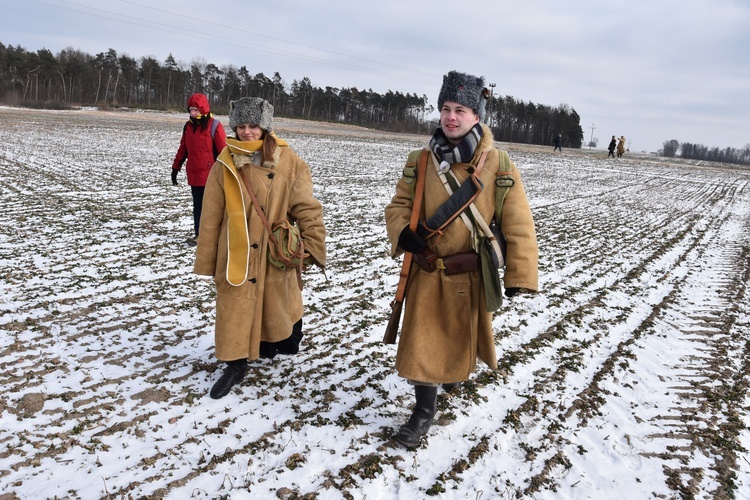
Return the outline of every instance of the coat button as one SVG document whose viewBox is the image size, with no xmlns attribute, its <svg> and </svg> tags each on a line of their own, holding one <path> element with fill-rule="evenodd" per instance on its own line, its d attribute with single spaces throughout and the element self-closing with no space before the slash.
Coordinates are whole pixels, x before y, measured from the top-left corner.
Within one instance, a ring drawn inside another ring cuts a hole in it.
<svg viewBox="0 0 750 500">
<path fill-rule="evenodd" d="M 258 244 L 257 243 L 253 243 L 251 246 L 251 248 L 256 249 L 258 248 Z"/>
<path fill-rule="evenodd" d="M 274 174 L 273 173 L 269 173 L 268 176 L 269 179 L 273 179 L 274 178 Z"/>
<path fill-rule="evenodd" d="M 250 278 L 248 281 L 251 283 L 255 284 L 257 282 L 256 278 Z"/>
</svg>

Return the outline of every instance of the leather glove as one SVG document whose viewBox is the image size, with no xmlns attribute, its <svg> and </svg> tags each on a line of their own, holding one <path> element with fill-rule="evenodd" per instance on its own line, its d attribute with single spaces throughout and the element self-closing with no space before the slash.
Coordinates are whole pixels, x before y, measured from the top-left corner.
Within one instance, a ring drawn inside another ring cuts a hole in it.
<svg viewBox="0 0 750 500">
<path fill-rule="evenodd" d="M 418 253 L 426 246 L 424 240 L 407 226 L 406 226 L 399 235 L 398 246 L 407 252 Z"/>
<path fill-rule="evenodd" d="M 177 176 L 179 171 L 175 169 L 172 169 L 171 174 L 172 185 L 177 186 L 178 184 L 177 180 Z"/>
<path fill-rule="evenodd" d="M 509 298 L 513 297 L 515 295 L 519 292 L 520 289 L 518 288 L 506 288 L 504 292 L 504 295 Z"/>
</svg>

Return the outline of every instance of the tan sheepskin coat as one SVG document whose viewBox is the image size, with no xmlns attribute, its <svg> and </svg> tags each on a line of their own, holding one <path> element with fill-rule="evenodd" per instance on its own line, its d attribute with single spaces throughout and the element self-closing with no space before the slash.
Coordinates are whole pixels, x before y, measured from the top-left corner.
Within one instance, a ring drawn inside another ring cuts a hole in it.
<svg viewBox="0 0 750 500">
<path fill-rule="evenodd" d="M 404 313 L 395 366 L 400 376 L 417 382 L 444 383 L 465 381 L 475 369 L 477 356 L 492 369 L 497 368 L 491 313 L 486 311 L 481 271 L 448 276 L 441 269 L 428 273 L 413 263 L 404 304 Z M 514 185 L 507 194 L 502 213 L 502 231 L 507 241 L 506 265 L 504 275 L 505 288 L 515 287 L 533 291 L 538 290 L 538 251 L 534 222 L 518 168 L 513 168 Z M 489 150 L 480 178 L 485 187 L 476 200 L 475 205 L 488 224 L 495 215 L 495 180 L 499 167 L 499 154 L 494 145 L 491 131 L 483 125 L 483 135 L 471 164 L 476 165 L 482 152 Z M 385 209 L 387 232 L 391 245 L 391 255 L 397 257 L 402 251 L 397 245 L 400 233 L 409 223 L 412 206 L 412 195 L 407 180 L 403 176 L 397 183 L 395 195 Z M 469 230 L 459 218 L 448 226 L 443 237 L 429 239 L 428 243 L 440 257 L 471 250 Z M 419 220 L 427 220 L 449 196 L 438 176 L 431 158 L 427 164 L 424 201 Z M 462 183 L 468 176 L 466 169 L 472 165 L 458 162 L 450 167 Z"/>
<path fill-rule="evenodd" d="M 205 188 L 194 272 L 200 275 L 213 276 L 217 290 L 215 335 L 216 357 L 223 361 L 259 358 L 259 341 L 280 341 L 290 336 L 293 324 L 301 319 L 303 312 L 302 295 L 297 282 L 295 271 L 280 270 L 268 262 L 268 234 L 248 195 L 244 185 L 236 173 L 235 159 L 241 165 L 269 221 L 282 219 L 295 220 L 300 228 L 306 251 L 310 253 L 317 265 L 324 268 L 326 261 L 325 234 L 322 205 L 313 196 L 313 184 L 309 166 L 289 147 L 277 147 L 273 160 L 266 165 L 247 164 L 249 152 L 242 149 L 244 143 L 228 138 L 228 147 L 224 149 L 211 169 Z M 243 260 L 247 259 L 247 279 L 237 287 L 227 281 L 228 250 L 228 219 L 224 187 L 234 182 L 234 193 L 238 183 L 241 191 L 249 239 L 249 252 L 243 252 Z"/>
</svg>

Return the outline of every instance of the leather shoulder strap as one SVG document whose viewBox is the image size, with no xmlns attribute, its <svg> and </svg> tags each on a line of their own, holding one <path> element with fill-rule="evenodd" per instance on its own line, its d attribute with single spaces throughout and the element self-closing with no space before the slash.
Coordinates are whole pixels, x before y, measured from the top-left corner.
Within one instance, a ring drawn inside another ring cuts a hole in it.
<svg viewBox="0 0 750 500">
<path fill-rule="evenodd" d="M 424 195 L 426 169 L 429 152 L 424 148 L 421 152 L 417 166 L 417 174 L 415 191 L 409 228 L 416 233 L 419 216 Z"/>
<path fill-rule="evenodd" d="M 270 240 L 275 244 L 277 244 L 273 231 L 269 222 L 260 206 L 256 196 L 244 174 L 243 169 L 238 169 L 238 172 L 241 177 L 255 209 L 262 221 L 269 235 Z"/>
</svg>

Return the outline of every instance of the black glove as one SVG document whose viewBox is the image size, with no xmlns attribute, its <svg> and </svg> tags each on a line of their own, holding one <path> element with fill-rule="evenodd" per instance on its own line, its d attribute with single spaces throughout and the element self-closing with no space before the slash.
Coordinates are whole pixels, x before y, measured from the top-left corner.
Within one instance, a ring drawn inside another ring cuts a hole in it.
<svg viewBox="0 0 750 500">
<path fill-rule="evenodd" d="M 521 288 L 506 288 L 504 292 L 504 293 L 506 297 L 510 298 L 517 294 L 520 289 Z"/>
<path fill-rule="evenodd" d="M 436 253 L 426 246 L 424 240 L 407 226 L 402 231 L 399 237 L 398 246 L 408 252 L 412 253 L 413 261 L 423 269 L 428 272 L 434 271 L 436 267 L 436 262 L 438 257 Z"/>
<path fill-rule="evenodd" d="M 398 246 L 407 252 L 416 253 L 420 252 L 425 246 L 424 240 L 407 226 L 402 231 L 399 237 Z"/>
<path fill-rule="evenodd" d="M 171 174 L 172 185 L 177 186 L 178 184 L 177 180 L 177 176 L 179 171 L 175 169 L 172 169 Z"/>
</svg>

